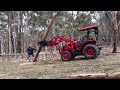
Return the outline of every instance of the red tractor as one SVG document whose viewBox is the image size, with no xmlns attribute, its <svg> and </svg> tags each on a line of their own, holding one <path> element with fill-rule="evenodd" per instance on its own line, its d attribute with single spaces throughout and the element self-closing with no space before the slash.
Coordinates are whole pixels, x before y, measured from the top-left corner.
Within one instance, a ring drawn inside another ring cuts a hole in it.
<svg viewBox="0 0 120 90">
<path fill-rule="evenodd" d="M 100 51 L 102 47 L 99 46 L 97 42 L 98 40 L 98 27 L 95 25 L 86 27 L 80 29 L 79 31 L 87 31 L 87 35 L 86 35 L 79 40 L 73 40 L 68 37 L 64 36 L 60 36 L 58 35 L 51 40 L 50 41 L 46 41 L 46 40 L 38 42 L 39 45 L 44 46 L 53 46 L 59 44 L 61 42 L 67 42 L 61 47 L 59 47 L 59 53 L 61 54 L 61 58 L 63 61 L 67 61 L 71 60 L 75 58 L 75 56 L 79 55 L 83 55 L 86 59 L 95 59 L 100 53 Z M 95 37 L 94 39 L 90 36 L 91 32 L 94 32 Z"/>
</svg>

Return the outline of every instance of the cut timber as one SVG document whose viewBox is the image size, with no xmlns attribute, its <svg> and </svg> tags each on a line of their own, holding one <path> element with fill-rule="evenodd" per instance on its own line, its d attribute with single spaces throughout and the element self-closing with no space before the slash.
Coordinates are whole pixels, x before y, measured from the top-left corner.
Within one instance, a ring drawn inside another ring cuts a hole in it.
<svg viewBox="0 0 120 90">
<path fill-rule="evenodd" d="M 120 79 L 120 72 L 118 73 L 112 73 L 110 74 L 106 73 L 102 73 L 88 74 L 78 74 L 68 75 L 66 76 L 70 79 Z"/>
<path fill-rule="evenodd" d="M 57 16 L 56 14 L 52 19 L 50 23 L 47 28 L 47 30 L 45 34 L 45 35 L 42 40 L 45 40 L 47 38 L 49 31 L 50 31 L 53 24 Z M 34 62 L 38 61 L 37 60 L 37 58 L 40 52 L 42 47 L 40 46 L 38 49 L 38 50 L 33 61 Z"/>
</svg>

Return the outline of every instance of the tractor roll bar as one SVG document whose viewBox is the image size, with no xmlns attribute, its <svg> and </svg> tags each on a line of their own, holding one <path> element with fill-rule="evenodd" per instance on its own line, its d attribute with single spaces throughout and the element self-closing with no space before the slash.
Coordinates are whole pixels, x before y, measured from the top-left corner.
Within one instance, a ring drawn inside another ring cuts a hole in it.
<svg viewBox="0 0 120 90">
<path fill-rule="evenodd" d="M 79 31 L 83 31 L 93 29 L 97 28 L 97 26 L 95 25 L 91 25 L 93 26 L 89 26 L 82 28 L 81 27 Z"/>
</svg>

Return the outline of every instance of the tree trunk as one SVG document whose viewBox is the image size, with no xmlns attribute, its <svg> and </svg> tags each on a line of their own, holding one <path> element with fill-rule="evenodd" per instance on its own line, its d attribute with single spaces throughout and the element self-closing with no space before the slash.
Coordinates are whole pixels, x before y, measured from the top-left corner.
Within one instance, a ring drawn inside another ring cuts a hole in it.
<svg viewBox="0 0 120 90">
<path fill-rule="evenodd" d="M 26 48 L 28 45 L 28 36 L 27 38 L 28 34 L 28 20 L 26 20 L 25 22 L 25 26 L 24 30 L 25 28 L 24 33 L 24 40 L 25 38 L 24 43 L 24 52 L 26 52 Z"/>
<path fill-rule="evenodd" d="M 56 36 L 55 27 L 55 23 L 54 21 L 52 28 L 52 32 L 53 36 L 52 34 L 53 37 L 52 38 Z M 53 47 L 54 50 L 52 51 L 56 51 L 56 46 Z"/>
<path fill-rule="evenodd" d="M 1 42 L 0 40 L 0 52 L 2 55 L 3 51 L 3 38 L 1 34 L 0 38 Z"/>
<path fill-rule="evenodd" d="M 1 53 L 1 40 L 0 42 L 0 55 Z"/>
<path fill-rule="evenodd" d="M 4 51 L 3 50 L 3 34 L 1 30 L 0 31 L 0 53 L 1 55 Z"/>
<path fill-rule="evenodd" d="M 117 14 L 118 28 L 118 34 L 117 45 L 120 45 L 120 11 L 118 11 Z"/>
<path fill-rule="evenodd" d="M 117 51 L 117 31 L 118 27 L 117 20 L 117 16 L 115 15 L 117 15 L 115 11 L 114 12 L 114 31 L 113 35 L 114 33 L 113 38 L 113 49 L 112 53 L 116 53 Z"/>
<path fill-rule="evenodd" d="M 72 23 L 71 27 L 72 25 L 71 34 L 71 38 L 74 39 L 74 34 L 73 36 L 74 32 L 73 22 L 74 20 L 74 14 L 72 10 L 72 16 L 73 18 Z"/>
<path fill-rule="evenodd" d="M 11 37 L 11 20 L 10 11 L 8 14 L 8 28 L 9 34 L 8 35 L 9 39 L 8 37 L 9 43 L 9 54 L 11 54 L 12 48 L 11 40 L 12 42 Z"/>
<path fill-rule="evenodd" d="M 21 29 L 20 16 L 20 10 L 18 13 L 18 19 L 17 17 L 18 22 L 18 26 L 17 35 L 17 53 L 21 53 L 21 45 L 22 47 L 21 38 Z"/>
<path fill-rule="evenodd" d="M 2 52 L 2 40 L 1 39 L 2 37 L 0 35 L 0 55 Z M 1 34 L 1 33 L 0 32 L 0 34 Z"/>
<path fill-rule="evenodd" d="M 111 12 L 107 12 L 106 10 L 105 15 L 105 20 L 104 18 L 105 22 L 106 33 L 107 41 L 107 45 L 111 45 L 112 37 L 112 33 L 113 31 L 111 30 L 115 29 L 113 27 L 113 21 L 112 23 L 113 19 L 112 21 L 112 16 Z"/>
<path fill-rule="evenodd" d="M 14 52 L 14 44 L 13 35 L 13 31 L 10 23 L 11 33 L 11 50 L 12 48 L 11 52 Z"/>
<path fill-rule="evenodd" d="M 23 54 L 24 50 L 24 43 L 25 39 L 24 38 L 23 25 L 23 11 L 20 11 L 20 33 L 21 31 L 20 37 L 21 47 L 21 51 Z"/>
</svg>

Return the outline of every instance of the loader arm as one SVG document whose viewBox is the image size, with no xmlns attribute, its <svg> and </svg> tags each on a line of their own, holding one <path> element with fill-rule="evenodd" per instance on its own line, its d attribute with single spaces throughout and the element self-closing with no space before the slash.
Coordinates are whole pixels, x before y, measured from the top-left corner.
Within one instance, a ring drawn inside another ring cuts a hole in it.
<svg viewBox="0 0 120 90">
<path fill-rule="evenodd" d="M 46 46 L 53 46 L 58 44 L 63 41 L 65 41 L 66 42 L 62 48 L 59 48 L 59 52 L 61 55 L 62 51 L 70 51 L 73 55 L 75 48 L 76 46 L 77 48 L 77 42 L 73 40 L 68 37 L 64 36 L 59 36 L 55 38 L 47 43 Z M 64 49 L 63 50 L 63 48 L 64 48 Z"/>
<path fill-rule="evenodd" d="M 42 41 L 38 42 L 39 45 L 44 46 L 54 46 L 58 44 L 63 41 L 65 41 L 66 42 L 63 47 L 64 47 L 64 50 L 71 51 L 69 52 L 74 53 L 75 46 L 76 48 L 77 46 L 77 42 L 73 40 L 68 37 L 64 36 L 59 36 L 59 35 L 53 39 L 49 41 L 44 40 L 46 41 Z M 60 51 L 60 48 L 59 49 Z"/>
<path fill-rule="evenodd" d="M 63 41 L 64 41 L 69 44 L 72 43 L 76 42 L 68 37 L 64 36 L 58 36 L 52 40 L 48 41 L 46 46 L 53 46 L 58 44 Z"/>
</svg>

